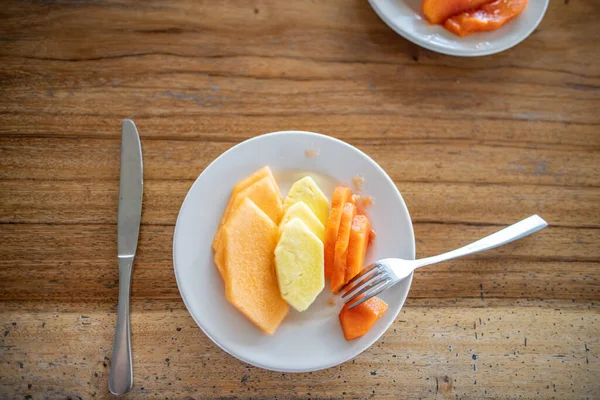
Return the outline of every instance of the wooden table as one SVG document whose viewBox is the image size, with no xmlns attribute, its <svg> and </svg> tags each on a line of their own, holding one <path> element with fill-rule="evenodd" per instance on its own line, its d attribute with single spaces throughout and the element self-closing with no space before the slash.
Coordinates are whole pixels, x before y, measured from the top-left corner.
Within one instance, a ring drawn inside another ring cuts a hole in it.
<svg viewBox="0 0 600 400">
<path fill-rule="evenodd" d="M 121 118 L 134 118 L 141 134 L 145 167 L 144 208 L 132 292 L 132 319 L 135 384 L 127 398 L 414 398 L 469 399 L 498 398 L 591 399 L 600 397 L 600 52 L 599 4 L 596 0 L 553 1 L 542 24 L 524 43 L 499 55 L 473 59 L 453 58 L 421 49 L 398 36 L 380 21 L 364 0 L 279 1 L 62 1 L 3 2 L 0 14 L 0 399 L 106 398 L 117 298 L 116 232 Z M 171 256 L 173 228 L 181 202 L 196 177 L 217 156 L 238 142 L 262 133 L 288 129 L 316 131 L 343 139 L 369 154 L 391 175 L 406 200 L 414 225 L 420 258 L 457 247 L 536 212 L 548 220 L 550 227 L 526 239 L 490 252 L 417 271 L 406 305 L 389 331 L 375 345 L 348 364 L 309 374 L 274 373 L 251 367 L 224 353 L 199 330 L 185 308 L 175 283 Z"/>
</svg>

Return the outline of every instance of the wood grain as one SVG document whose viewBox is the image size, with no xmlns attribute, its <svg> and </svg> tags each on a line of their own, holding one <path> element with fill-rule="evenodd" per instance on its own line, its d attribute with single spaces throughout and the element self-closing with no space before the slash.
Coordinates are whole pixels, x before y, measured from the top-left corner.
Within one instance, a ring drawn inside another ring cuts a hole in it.
<svg viewBox="0 0 600 400">
<path fill-rule="evenodd" d="M 577 152 L 577 165 L 572 162 L 572 153 L 568 151 L 548 149 L 535 149 L 535 158 L 533 149 L 508 146 L 502 152 L 503 146 L 480 144 L 467 140 L 457 143 L 453 141 L 416 141 L 412 144 L 384 140 L 379 142 L 369 141 L 365 144 L 349 141 L 378 161 L 394 181 L 525 184 L 596 187 L 600 177 L 600 150 L 582 149 Z M 118 180 L 120 139 L 61 138 L 57 139 L 35 138 L 0 138 L 0 150 L 4 156 L 0 161 L 0 179 L 81 180 Z M 144 174 L 147 179 L 191 180 L 215 158 L 235 144 L 221 141 L 147 140 L 142 143 L 145 165 Z"/>
<path fill-rule="evenodd" d="M 168 397 L 219 398 L 248 397 L 273 398 L 287 392 L 298 398 L 317 396 L 324 398 L 367 398 L 428 397 L 507 398 L 506 389 L 510 388 L 509 397 L 527 397 L 568 398 L 597 393 L 595 374 L 600 366 L 597 304 L 538 300 L 495 303 L 467 300 L 456 303 L 436 301 L 434 306 L 411 298 L 393 326 L 377 344 L 351 362 L 327 370 L 306 374 L 273 373 L 252 367 L 227 356 L 199 330 L 179 300 L 155 302 L 134 299 L 132 306 L 133 343 L 136 348 L 153 350 L 134 352 L 136 383 L 128 398 Z M 10 302 L 4 305 L 6 318 L 3 357 L 11 368 L 7 368 L 0 387 L 13 393 L 32 393 L 47 397 L 108 397 L 107 380 L 115 307 L 89 302 L 63 302 L 40 308 L 40 303 L 23 301 L 19 303 Z"/>
<path fill-rule="evenodd" d="M 412 220 L 417 223 L 426 222 L 485 224 L 510 224 L 515 218 L 526 217 L 529 212 L 541 213 L 553 226 L 591 228 L 600 228 L 600 219 L 596 206 L 600 201 L 600 191 L 595 188 L 533 185 L 519 185 L 517 190 L 509 185 L 493 184 L 418 182 L 403 181 L 396 183 L 410 210 Z M 6 223 L 45 224 L 95 224 L 100 223 L 117 224 L 118 181 L 28 180 L 25 188 L 21 180 L 2 180 L 0 184 L 0 221 Z M 145 180 L 144 191 L 144 208 L 142 223 L 152 225 L 174 225 L 182 200 L 192 184 L 193 180 Z"/>
<path fill-rule="evenodd" d="M 144 210 L 132 290 L 135 385 L 127 398 L 279 398 L 591 399 L 600 396 L 599 262 L 600 256 L 600 62 L 597 0 L 552 1 L 541 25 L 523 43 L 498 55 L 469 59 L 448 57 L 419 48 L 388 29 L 364 1 L 194 1 L 8 1 L 0 7 L 0 268 L 0 399 L 110 398 L 107 387 L 118 290 L 115 241 L 119 178 L 120 119 L 133 118 L 141 133 L 145 165 Z M 280 374 L 251 367 L 222 352 L 197 327 L 183 305 L 175 282 L 171 257 L 174 223 L 186 192 L 205 167 L 226 149 L 257 134 L 288 129 L 308 130 L 335 136 L 364 150 L 386 170 L 404 196 L 414 224 L 418 256 L 428 256 L 460 246 L 535 212 L 545 217 L 551 227 L 521 241 L 466 259 L 456 260 L 417 271 L 406 306 L 383 338 L 352 362 L 310 374 Z"/>
</svg>

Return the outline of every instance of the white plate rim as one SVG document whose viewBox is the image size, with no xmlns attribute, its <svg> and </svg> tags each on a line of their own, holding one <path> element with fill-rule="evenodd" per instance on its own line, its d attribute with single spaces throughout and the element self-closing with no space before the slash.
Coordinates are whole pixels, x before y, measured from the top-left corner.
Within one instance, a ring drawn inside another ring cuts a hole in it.
<svg viewBox="0 0 600 400">
<path fill-rule="evenodd" d="M 401 206 L 402 212 L 405 213 L 409 223 L 409 232 L 410 236 L 408 242 L 411 248 L 411 257 L 415 260 L 416 252 L 416 245 L 413 224 L 407 207 L 397 187 L 393 181 L 381 166 L 365 153 L 359 149 L 337 138 L 330 136 L 308 131 L 292 130 L 286 131 L 279 131 L 261 134 L 245 140 L 233 146 L 221 154 L 202 170 L 186 194 L 179 211 L 174 230 L 173 237 L 173 247 L 172 251 L 173 265 L 178 290 L 180 294 L 188 312 L 196 324 L 208 338 L 222 350 L 231 356 L 250 365 L 263 369 L 276 372 L 293 373 L 302 373 L 319 371 L 339 365 L 349 361 L 353 359 L 369 348 L 383 336 L 394 322 L 404 306 L 412 285 L 413 273 L 407 278 L 408 282 L 408 288 L 400 303 L 397 314 L 390 320 L 389 324 L 382 329 L 380 334 L 375 337 L 362 348 L 354 352 L 345 360 L 340 362 L 336 361 L 330 363 L 326 363 L 316 368 L 272 368 L 266 365 L 250 360 L 243 356 L 232 352 L 220 343 L 220 341 L 208 333 L 196 317 L 190 310 L 189 302 L 181 288 L 181 279 L 184 279 L 178 275 L 176 257 L 176 246 L 179 222 L 185 205 L 190 193 L 199 181 L 201 176 L 207 171 L 220 159 L 237 148 L 245 143 L 263 138 L 266 136 L 273 136 L 287 134 L 300 134 L 318 137 L 322 139 L 334 141 L 343 146 L 349 147 L 361 154 L 377 169 L 381 172 L 383 176 L 394 188 Z"/>
<path fill-rule="evenodd" d="M 438 53 L 452 56 L 465 57 L 476 57 L 492 55 L 505 51 L 517 45 L 529 37 L 542 21 L 547 11 L 549 4 L 549 0 L 544 0 L 543 10 L 533 25 L 526 31 L 516 40 L 498 48 L 475 50 L 464 50 L 456 49 L 454 50 L 439 46 L 421 38 L 404 29 L 399 25 L 394 23 L 379 7 L 376 0 L 368 0 L 370 5 L 379 17 L 384 23 L 398 34 L 407 40 L 424 48 Z"/>
</svg>

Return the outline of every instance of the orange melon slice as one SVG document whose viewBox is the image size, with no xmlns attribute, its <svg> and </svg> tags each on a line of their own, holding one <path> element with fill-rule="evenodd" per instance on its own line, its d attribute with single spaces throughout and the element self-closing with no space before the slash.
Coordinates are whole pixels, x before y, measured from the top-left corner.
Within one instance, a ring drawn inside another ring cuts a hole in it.
<svg viewBox="0 0 600 400">
<path fill-rule="evenodd" d="M 218 238 L 220 237 L 220 231 L 225 223 L 226 223 L 229 216 L 233 210 L 232 207 L 235 199 L 239 193 L 252 185 L 262 178 L 269 177 L 272 181 L 274 186 L 277 187 L 276 182 L 269 167 L 265 166 L 238 182 L 234 187 L 231 195 L 220 223 L 212 244 L 214 251 L 217 251 Z"/>
<path fill-rule="evenodd" d="M 252 322 L 265 333 L 270 335 L 274 333 L 289 311 L 289 307 L 286 301 L 281 298 L 274 262 L 274 252 L 279 235 L 278 226 L 255 204 L 246 196 L 231 214 L 228 221 L 224 226 L 222 243 L 224 255 L 222 259 L 224 263 L 224 276 L 227 300 L 233 305 Z"/>
<path fill-rule="evenodd" d="M 226 255 L 225 250 L 226 246 L 225 243 L 227 239 L 225 235 L 221 235 L 221 237 L 214 255 L 214 261 L 217 266 L 219 272 L 223 279 L 226 280 L 226 272 L 225 268 L 226 264 Z"/>
<path fill-rule="evenodd" d="M 257 206 L 276 224 L 278 225 L 283 215 L 283 206 L 281 196 L 277 184 L 272 181 L 271 177 L 264 177 L 256 182 L 252 185 L 244 190 L 238 193 L 234 199 L 232 206 L 232 210 L 235 210 L 247 196 Z"/>
<path fill-rule="evenodd" d="M 224 215 L 225 223 L 231 214 L 247 196 L 252 201 L 272 219 L 274 223 L 279 224 L 283 214 L 283 207 L 281 195 L 279 189 L 272 176 L 268 175 L 258 180 L 248 187 L 236 193 L 232 199 L 229 216 Z M 213 247 L 217 252 L 223 227 L 221 226 L 216 232 Z"/>
</svg>

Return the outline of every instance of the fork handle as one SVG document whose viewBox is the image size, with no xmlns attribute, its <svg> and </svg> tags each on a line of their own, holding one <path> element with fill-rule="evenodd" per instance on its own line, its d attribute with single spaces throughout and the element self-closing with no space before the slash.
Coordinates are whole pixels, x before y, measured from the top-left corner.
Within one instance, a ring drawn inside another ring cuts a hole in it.
<svg viewBox="0 0 600 400">
<path fill-rule="evenodd" d="M 547 226 L 547 222 L 537 215 L 533 215 L 529 217 L 468 245 L 452 251 L 435 256 L 421 259 L 415 261 L 415 269 L 421 267 L 479 252 L 494 248 L 524 237 L 537 231 Z"/>
</svg>

